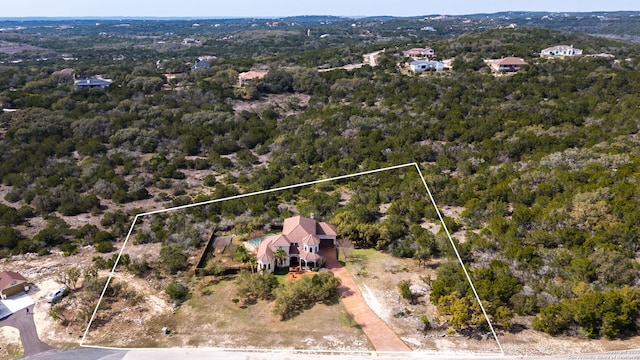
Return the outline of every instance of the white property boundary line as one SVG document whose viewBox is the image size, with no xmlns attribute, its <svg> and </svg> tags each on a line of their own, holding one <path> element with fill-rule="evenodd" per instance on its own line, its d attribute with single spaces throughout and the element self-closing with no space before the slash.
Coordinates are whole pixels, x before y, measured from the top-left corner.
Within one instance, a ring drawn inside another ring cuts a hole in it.
<svg viewBox="0 0 640 360">
<path fill-rule="evenodd" d="M 143 216 L 169 212 L 231 200 L 276 192 L 328 182 L 382 172 L 414 166 L 417 171 L 437 214 L 443 228 L 453 248 L 457 258 L 470 285 L 476 299 L 489 326 L 502 355 L 504 355 L 504 350 L 491 323 L 474 285 L 462 259 L 440 212 L 434 198 L 419 166 L 417 162 L 366 171 L 307 182 L 244 194 L 174 207 L 137 214 L 132 223 L 107 280 L 81 340 L 80 347 L 106 348 L 98 346 L 84 345 L 85 340 L 94 319 L 108 287 L 112 279 L 118 264 L 131 235 L 138 218 Z"/>
</svg>

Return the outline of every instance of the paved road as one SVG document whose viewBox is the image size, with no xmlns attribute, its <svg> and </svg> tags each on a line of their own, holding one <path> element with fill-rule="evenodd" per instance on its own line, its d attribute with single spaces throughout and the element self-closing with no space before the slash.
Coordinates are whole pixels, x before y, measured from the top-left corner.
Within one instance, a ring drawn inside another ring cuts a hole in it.
<svg viewBox="0 0 640 360">
<path fill-rule="evenodd" d="M 57 349 L 22 358 L 28 360 L 121 360 L 129 352 L 126 350 L 98 349 L 94 348 L 75 348 L 73 349 Z M 176 357 L 175 359 L 184 359 L 184 357 L 180 358 Z M 162 356 L 163 360 L 168 358 Z"/>
<path fill-rule="evenodd" d="M 230 350 L 212 348 L 154 349 L 117 350 L 110 349 L 77 348 L 78 349 L 54 350 L 26 358 L 30 360 L 154 360 L 158 359 L 169 360 L 207 360 L 212 359 L 235 360 L 288 360 L 299 359 L 330 360 L 368 360 L 426 359 L 449 360 L 475 359 L 482 360 L 602 360 L 607 359 L 630 360 L 636 360 L 640 358 L 640 350 L 623 351 L 576 355 L 546 356 L 521 356 L 477 354 L 448 354 L 428 352 L 417 352 L 402 354 L 387 354 L 373 353 L 369 354 L 361 353 L 347 354 L 343 353 L 337 354 L 307 352 L 301 351 L 296 352 L 278 351 L 256 351 Z"/>
<path fill-rule="evenodd" d="M 26 309 L 30 310 L 28 315 L 24 309 L 17 312 L 5 319 L 0 321 L 0 327 L 9 326 L 19 329 L 22 344 L 24 351 L 24 356 L 28 356 L 33 355 L 54 349 L 54 348 L 44 343 L 39 339 L 33 317 L 33 304 Z"/>
<path fill-rule="evenodd" d="M 341 280 L 341 286 L 339 289 L 343 302 L 347 310 L 353 317 L 378 352 L 411 352 L 410 348 L 373 312 L 364 299 L 359 289 L 345 267 L 338 262 L 335 251 L 333 249 L 324 251 L 326 266 L 335 276 Z"/>
</svg>

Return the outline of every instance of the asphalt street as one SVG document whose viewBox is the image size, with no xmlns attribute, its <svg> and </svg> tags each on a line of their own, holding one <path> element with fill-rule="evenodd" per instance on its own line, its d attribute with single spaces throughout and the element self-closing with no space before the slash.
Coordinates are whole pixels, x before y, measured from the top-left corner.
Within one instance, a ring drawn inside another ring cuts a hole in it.
<svg viewBox="0 0 640 360">
<path fill-rule="evenodd" d="M 33 317 L 33 305 L 32 305 L 26 308 L 29 312 L 28 314 L 26 310 L 21 310 L 16 312 L 7 318 L 0 321 L 0 327 L 6 326 L 10 326 L 18 329 L 20 333 L 20 337 L 24 351 L 24 356 L 29 356 L 50 350 L 54 348 L 43 342 L 39 339 Z"/>
<path fill-rule="evenodd" d="M 590 354 L 554 356 L 520 356 L 459 353 L 461 354 L 447 354 L 424 352 L 398 353 L 353 353 L 355 354 L 305 352 L 301 351 L 291 352 L 274 350 L 254 351 L 221 349 L 203 348 L 160 349 L 141 349 L 123 350 L 85 347 L 65 350 L 58 349 L 27 357 L 28 360 L 154 360 L 158 359 L 169 360 L 180 360 L 184 359 L 195 360 L 215 359 L 234 360 L 298 360 L 302 358 L 312 358 L 316 360 L 355 360 L 378 359 L 427 359 L 450 360 L 471 359 L 494 360 L 514 360 L 518 359 L 537 360 L 602 360 L 606 359 L 629 360 L 635 360 L 640 359 L 640 350 L 621 351 Z"/>
</svg>

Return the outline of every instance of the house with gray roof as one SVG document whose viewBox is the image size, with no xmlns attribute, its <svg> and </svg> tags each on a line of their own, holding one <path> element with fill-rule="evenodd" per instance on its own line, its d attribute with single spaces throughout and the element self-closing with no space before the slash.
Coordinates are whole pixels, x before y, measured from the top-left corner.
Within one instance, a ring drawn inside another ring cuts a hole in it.
<svg viewBox="0 0 640 360">
<path fill-rule="evenodd" d="M 79 80 L 74 83 L 74 87 L 77 89 L 83 89 L 96 88 L 103 89 L 111 85 L 112 82 L 110 80 L 99 78 L 88 78 L 80 80 Z"/>
<path fill-rule="evenodd" d="M 207 69 L 211 68 L 211 66 L 208 62 L 204 60 L 200 60 L 195 63 L 194 64 L 191 68 L 192 70 L 201 69 Z"/>
</svg>

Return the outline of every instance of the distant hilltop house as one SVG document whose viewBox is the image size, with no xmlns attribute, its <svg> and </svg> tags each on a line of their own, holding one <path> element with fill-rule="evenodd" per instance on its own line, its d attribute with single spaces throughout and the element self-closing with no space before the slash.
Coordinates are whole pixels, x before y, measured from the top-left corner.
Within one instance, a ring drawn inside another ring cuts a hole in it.
<svg viewBox="0 0 640 360">
<path fill-rule="evenodd" d="M 204 56 L 199 56 L 198 59 L 200 61 L 206 61 L 208 62 L 212 60 L 216 60 L 217 58 L 217 56 L 211 55 L 202 55 Z"/>
<path fill-rule="evenodd" d="M 529 65 L 528 63 L 521 58 L 517 57 L 506 57 L 499 59 L 493 60 L 489 60 L 490 66 L 493 71 L 502 73 L 507 72 L 517 72 L 523 66 Z"/>
<path fill-rule="evenodd" d="M 166 78 L 168 80 L 175 79 L 179 77 L 183 76 L 186 74 L 183 72 L 178 72 L 166 71 L 162 73 Z"/>
<path fill-rule="evenodd" d="M 71 68 L 66 68 L 61 70 L 55 71 L 51 74 L 53 75 L 68 76 L 74 76 L 75 70 Z"/>
<path fill-rule="evenodd" d="M 593 54 L 585 55 L 586 58 L 601 58 L 611 62 L 615 60 L 615 55 L 607 53 L 600 53 L 598 54 Z"/>
<path fill-rule="evenodd" d="M 111 80 L 104 79 L 98 78 L 88 78 L 80 80 L 79 80 L 74 83 L 75 88 L 78 89 L 83 89 L 96 88 L 103 89 L 111 85 Z"/>
<path fill-rule="evenodd" d="M 210 63 L 204 60 L 200 60 L 193 64 L 191 68 L 192 70 L 201 69 L 207 69 L 211 68 L 211 67 Z"/>
<path fill-rule="evenodd" d="M 583 51 L 582 49 L 574 48 L 573 45 L 559 45 L 551 47 L 541 50 L 541 57 L 567 56 L 575 56 L 582 55 Z"/>
<path fill-rule="evenodd" d="M 443 71 L 445 67 L 445 63 L 437 61 L 421 60 L 417 60 L 410 63 L 410 67 L 411 71 L 418 73 L 418 72 L 433 71 Z"/>
<path fill-rule="evenodd" d="M 404 52 L 405 56 L 411 57 L 414 58 L 418 58 L 422 57 L 431 58 L 435 57 L 435 50 L 429 47 L 424 47 L 426 48 L 413 48 L 408 50 Z"/>
<path fill-rule="evenodd" d="M 263 79 L 266 74 L 266 72 L 256 71 L 247 71 L 249 72 L 244 72 L 239 74 L 238 77 L 239 82 L 239 86 L 243 86 L 253 80 L 258 80 Z"/>
<path fill-rule="evenodd" d="M 314 219 L 300 216 L 296 216 L 284 219 L 283 229 L 282 234 L 270 236 L 262 240 L 258 248 L 257 258 L 258 264 L 258 268 L 262 271 L 272 273 L 277 265 L 281 267 L 297 266 L 308 269 L 324 265 L 323 248 L 331 248 L 335 246 L 335 242 L 337 235 L 335 226 L 324 222 L 318 222 Z M 276 265 L 276 253 L 281 248 L 287 256 L 281 260 Z"/>
<path fill-rule="evenodd" d="M 187 45 L 195 44 L 199 44 L 200 42 L 200 41 L 194 38 L 184 38 L 182 42 L 182 44 Z"/>
<path fill-rule="evenodd" d="M 28 287 L 29 285 L 28 280 L 18 273 L 13 271 L 4 271 L 0 273 L 0 299 L 5 299 L 12 296 L 28 291 Z"/>
</svg>

